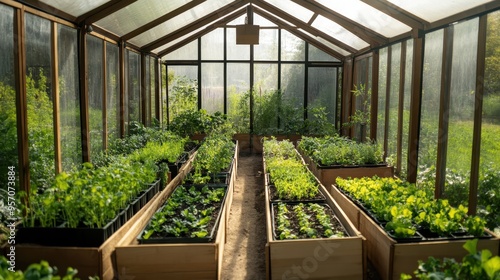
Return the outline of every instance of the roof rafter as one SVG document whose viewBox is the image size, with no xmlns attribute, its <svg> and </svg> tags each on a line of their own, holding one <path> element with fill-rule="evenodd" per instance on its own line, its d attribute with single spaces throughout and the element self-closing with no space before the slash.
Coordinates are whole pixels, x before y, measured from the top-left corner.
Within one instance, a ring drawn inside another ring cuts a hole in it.
<svg viewBox="0 0 500 280">
<path fill-rule="evenodd" d="M 80 24 L 84 23 L 89 25 L 111 14 L 132 4 L 139 0 L 112 0 L 78 17 L 76 20 L 77 23 Z"/>
<path fill-rule="evenodd" d="M 249 3 L 249 0 L 240 0 L 227 5 L 199 19 L 190 24 L 185 26 L 174 33 L 182 34 L 176 38 L 189 33 L 207 24 L 216 20 L 222 16 L 230 13 L 240 8 Z M 168 34 L 148 44 L 144 45 L 141 49 L 148 52 L 161 46 L 167 43 L 171 40 L 172 34 Z"/>
<path fill-rule="evenodd" d="M 480 15 L 486 13 L 493 10 L 500 9 L 500 1 L 494 1 L 488 3 L 477 6 L 468 10 L 463 11 L 459 13 L 432 23 L 428 24 L 427 28 L 432 29 L 447 25 L 461 20 L 466 19 Z"/>
<path fill-rule="evenodd" d="M 287 21 L 294 24 L 299 27 L 316 36 L 321 37 L 343 49 L 351 53 L 355 53 L 359 50 L 338 40 L 321 31 L 306 24 L 292 16 L 273 6 L 263 1 L 259 0 L 252 0 L 252 3 L 259 6 L 273 14 L 277 16 L 282 18 Z"/>
<path fill-rule="evenodd" d="M 158 56 L 161 57 L 172 51 L 185 45 L 189 43 L 193 40 L 206 34 L 212 31 L 241 16 L 246 14 L 246 8 L 244 7 L 239 10 L 233 13 L 214 23 L 207 26 L 204 29 L 192 34 L 192 35 L 181 41 L 165 49 L 158 53 Z M 170 42 L 177 39 L 183 35 L 181 34 L 172 34 Z"/>
<path fill-rule="evenodd" d="M 360 0 L 363 2 L 399 21 L 415 29 L 423 29 L 428 22 L 422 19 L 391 3 L 386 0 Z"/>
<path fill-rule="evenodd" d="M 360 24 L 342 15 L 319 3 L 316 3 L 309 0 L 290 0 L 316 13 L 321 15 L 338 24 L 355 35 L 367 42 L 371 45 L 376 46 L 383 44 L 388 42 L 388 39 L 384 36 L 372 30 L 367 28 Z"/>
<path fill-rule="evenodd" d="M 280 27 L 286 30 L 305 41 L 306 41 L 313 45 L 319 49 L 341 60 L 345 60 L 345 56 L 339 53 L 327 46 L 323 44 L 316 39 L 305 34 L 296 30 L 298 29 L 277 18 L 273 15 L 264 10 L 254 6 L 254 11 L 258 14 L 270 21 L 276 24 Z"/>
<path fill-rule="evenodd" d="M 207 0 L 194 0 L 190 2 L 154 20 L 122 36 L 123 41 L 124 40 L 128 40 L 154 27 L 161 24 L 178 15 L 206 1 Z"/>
</svg>

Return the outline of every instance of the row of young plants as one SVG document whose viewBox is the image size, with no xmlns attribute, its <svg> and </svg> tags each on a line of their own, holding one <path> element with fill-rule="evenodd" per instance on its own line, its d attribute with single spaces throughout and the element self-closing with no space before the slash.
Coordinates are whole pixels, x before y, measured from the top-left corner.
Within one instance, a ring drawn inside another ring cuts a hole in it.
<svg viewBox="0 0 500 280">
<path fill-rule="evenodd" d="M 263 147 L 264 147 L 263 154 L 266 164 L 266 171 L 269 175 L 269 183 L 275 191 L 276 198 L 280 200 L 302 200 L 315 199 L 319 194 L 318 184 L 314 177 L 301 160 L 296 152 L 292 142 L 285 140 L 280 142 L 274 138 L 269 138 L 264 140 Z"/>
<path fill-rule="evenodd" d="M 446 199 L 434 199 L 432 188 L 421 188 L 413 184 L 394 178 L 380 178 L 376 176 L 372 178 L 363 178 L 349 179 L 337 178 L 337 186 L 363 209 L 391 235 L 396 238 L 415 238 L 415 240 L 432 240 L 436 238 L 471 237 L 485 237 L 485 220 L 477 216 L 468 216 L 466 207 L 462 205 L 453 208 Z"/>
<path fill-rule="evenodd" d="M 213 182 L 215 178 L 223 172 L 227 172 L 226 176 L 230 176 L 230 168 L 233 163 L 235 148 L 235 144 L 232 140 L 232 135 L 223 125 L 206 137 L 201 144 L 193 160 L 191 172 L 175 190 L 165 203 L 153 216 L 146 227 L 138 237 L 140 243 L 201 242 L 209 242 L 214 239 L 228 187 L 227 182 Z"/>
<path fill-rule="evenodd" d="M 167 131 L 162 131 L 157 141 L 151 139 L 144 143 L 145 146 L 129 150 L 130 154 L 124 155 L 111 153 L 96 166 L 90 163 L 84 163 L 81 169 L 70 173 L 63 172 L 57 175 L 53 183 L 48 189 L 41 191 L 32 191 L 28 198 L 26 208 L 26 217 L 23 224 L 30 227 L 38 226 L 45 227 L 56 227 L 64 224 L 64 227 L 73 228 L 80 227 L 101 228 L 112 220 L 145 190 L 158 179 L 160 169 L 165 171 L 165 162 L 175 161 L 184 151 L 184 144 L 188 140 Z"/>
<path fill-rule="evenodd" d="M 447 258 L 439 259 L 431 257 L 424 261 L 419 261 L 419 265 L 417 269 L 414 273 L 416 278 L 424 280 L 455 279 L 495 280 L 500 280 L 500 257 L 492 254 L 490 250 L 486 249 L 481 250 L 477 250 L 478 239 L 472 239 L 466 241 L 463 247 L 468 253 L 460 262 L 452 258 Z M 413 279 L 412 275 L 402 274 L 400 279 L 405 280 Z"/>
<path fill-rule="evenodd" d="M 343 166 L 364 165 L 383 164 L 383 150 L 381 146 L 373 142 L 357 142 L 347 138 L 335 135 L 335 136 L 312 137 L 304 136 L 302 138 L 298 145 L 298 147 L 305 155 L 310 157 L 315 162 L 324 166 Z"/>
<path fill-rule="evenodd" d="M 281 203 L 273 204 L 273 208 L 275 235 L 279 240 L 290 239 L 317 238 L 330 238 L 347 236 L 347 233 L 339 221 L 334 217 L 333 212 L 326 204 L 312 203 L 308 203 L 288 204 L 290 203 Z"/>
</svg>

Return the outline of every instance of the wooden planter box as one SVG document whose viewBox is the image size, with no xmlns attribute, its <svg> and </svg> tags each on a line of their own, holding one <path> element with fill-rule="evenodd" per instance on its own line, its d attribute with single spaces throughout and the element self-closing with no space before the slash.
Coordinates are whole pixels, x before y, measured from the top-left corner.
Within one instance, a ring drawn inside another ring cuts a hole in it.
<svg viewBox="0 0 500 280">
<path fill-rule="evenodd" d="M 223 259 L 224 245 L 226 241 L 226 229 L 229 219 L 230 208 L 232 203 L 238 158 L 238 145 L 236 145 L 232 171 L 230 178 L 225 204 L 222 209 L 222 214 L 216 236 L 215 242 L 198 244 L 188 243 L 164 244 L 145 244 L 139 245 L 136 239 L 137 236 L 147 224 L 149 220 L 158 208 L 162 206 L 180 181 L 173 185 L 168 193 L 163 193 L 149 209 L 150 211 L 134 224 L 132 228 L 116 247 L 116 261 L 117 275 L 118 279 L 152 280 L 157 279 L 190 279 L 221 279 L 221 275 Z M 184 175 L 188 173 L 188 168 Z"/>
<path fill-rule="evenodd" d="M 327 191 L 325 187 L 318 181 L 318 186 L 322 194 L 325 195 L 325 201 L 332 209 L 337 217 L 344 226 L 350 236 L 343 238 L 327 238 L 288 240 L 275 240 L 273 236 L 273 230 L 271 214 L 271 207 L 268 186 L 267 177 L 265 177 L 266 221 L 266 230 L 267 242 L 265 250 L 267 279 L 363 279 L 366 271 L 366 257 L 364 253 L 364 238 L 347 217 L 343 211 Z M 265 159 L 263 163 L 265 171 Z"/>
<path fill-rule="evenodd" d="M 99 247 L 59 247 L 24 244 L 16 244 L 16 269 L 26 269 L 31 263 L 38 263 L 42 260 L 48 261 L 51 266 L 56 266 L 63 274 L 69 266 L 78 269 L 77 277 L 81 279 L 86 279 L 90 276 L 97 276 L 102 280 L 112 280 L 117 276 L 116 267 L 116 262 L 114 258 L 115 248 L 120 243 L 122 239 L 131 234 L 137 235 L 139 232 L 134 232 L 134 225 L 140 221 L 146 216 L 150 217 L 156 211 L 152 207 L 158 204 L 159 199 L 169 194 L 172 190 L 183 178 L 191 166 L 192 156 L 181 169 L 178 176 L 173 179 L 162 192 L 158 193 L 137 213 L 130 219 L 117 231 L 111 236 Z"/>
<path fill-rule="evenodd" d="M 367 256 L 378 272 L 382 279 L 399 279 L 401 273 L 412 274 L 418 267 L 418 260 L 427 260 L 429 256 L 440 258 L 454 258 L 459 262 L 467 253 L 463 246 L 466 240 L 429 241 L 410 243 L 398 243 L 393 239 L 364 212 L 334 186 L 331 190 L 332 197 L 337 201 L 348 217 L 358 222 L 358 228 L 361 233 L 366 239 L 366 252 Z M 496 256 L 499 252 L 500 239 L 497 236 L 490 239 L 480 239 L 478 243 L 478 250 L 484 249 L 488 249 Z"/>
<path fill-rule="evenodd" d="M 312 173 L 314 174 L 327 189 L 329 192 L 332 184 L 336 184 L 337 177 L 346 178 L 353 178 L 372 177 L 376 175 L 380 177 L 394 177 L 394 167 L 385 165 L 344 167 L 340 166 L 322 166 L 313 161 L 309 156 L 305 155 L 299 151 Z"/>
</svg>

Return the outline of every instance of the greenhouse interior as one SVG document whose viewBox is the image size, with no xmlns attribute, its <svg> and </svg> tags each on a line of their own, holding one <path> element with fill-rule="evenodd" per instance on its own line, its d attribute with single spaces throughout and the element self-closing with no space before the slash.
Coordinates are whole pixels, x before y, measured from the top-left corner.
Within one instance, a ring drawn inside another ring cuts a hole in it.
<svg viewBox="0 0 500 280">
<path fill-rule="evenodd" d="M 0 279 L 146 279 L 246 279 L 500 279 L 500 0 L 409 1 L 399 0 L 109 0 L 78 1 L 60 0 L 0 0 L 0 183 Z"/>
</svg>

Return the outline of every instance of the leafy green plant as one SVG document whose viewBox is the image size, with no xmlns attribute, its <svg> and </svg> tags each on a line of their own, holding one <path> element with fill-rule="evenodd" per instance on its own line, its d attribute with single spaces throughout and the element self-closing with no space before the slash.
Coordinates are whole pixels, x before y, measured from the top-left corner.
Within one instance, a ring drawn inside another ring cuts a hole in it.
<svg viewBox="0 0 500 280">
<path fill-rule="evenodd" d="M 494 280 L 500 279 L 500 257 L 492 255 L 491 251 L 484 249 L 486 250 L 477 251 L 477 239 L 475 239 L 466 241 L 463 247 L 469 253 L 459 262 L 451 258 L 437 259 L 433 257 L 429 257 L 426 261 L 419 261 L 418 269 L 414 273 L 416 278 L 425 280 L 456 279 Z M 402 274 L 400 279 L 412 279 L 412 276 L 407 274 Z"/>
<path fill-rule="evenodd" d="M 28 268 L 24 271 L 19 270 L 15 271 L 12 270 L 9 262 L 6 257 L 2 256 L 0 258 L 0 279 L 5 280 L 79 280 L 79 278 L 75 277 L 78 272 L 76 269 L 69 267 L 68 268 L 65 275 L 61 277 L 57 275 L 58 271 L 56 267 L 51 267 L 47 261 L 42 261 L 39 263 L 34 263 L 28 266 Z M 98 280 L 100 277 L 89 277 L 89 280 Z"/>
<path fill-rule="evenodd" d="M 222 204 L 222 200 L 226 192 L 226 188 L 210 188 L 207 186 L 198 189 L 192 186 L 188 189 L 185 186 L 179 185 L 160 210 L 154 214 L 142 236 L 143 239 L 170 237 L 185 237 L 202 238 L 207 236 L 211 230 L 210 225 L 216 219 L 215 212 L 221 210 Z"/>
<path fill-rule="evenodd" d="M 415 185 L 392 178 L 381 178 L 375 177 L 369 178 L 348 179 L 337 178 L 337 183 L 338 187 L 348 192 L 352 197 L 361 201 L 373 212 L 377 219 L 384 220 L 388 222 L 385 226 L 386 230 L 394 231 L 397 237 L 411 237 L 415 232 L 415 224 L 441 236 L 450 236 L 450 234 L 463 230 L 475 236 L 482 236 L 484 232 L 485 222 L 482 218 L 475 216 L 467 216 L 467 208 L 461 204 L 456 207 L 452 207 L 447 200 L 443 199 L 434 200 L 432 188 L 420 188 Z"/>
</svg>

